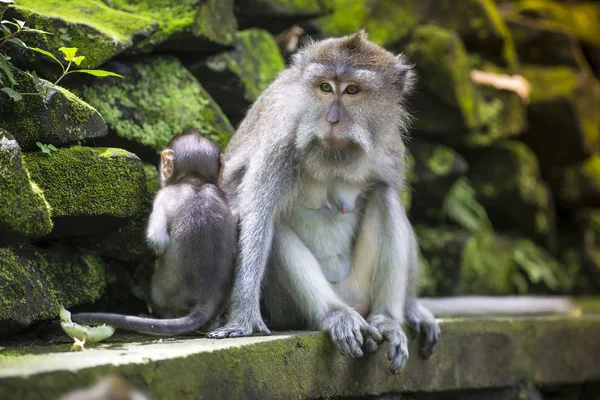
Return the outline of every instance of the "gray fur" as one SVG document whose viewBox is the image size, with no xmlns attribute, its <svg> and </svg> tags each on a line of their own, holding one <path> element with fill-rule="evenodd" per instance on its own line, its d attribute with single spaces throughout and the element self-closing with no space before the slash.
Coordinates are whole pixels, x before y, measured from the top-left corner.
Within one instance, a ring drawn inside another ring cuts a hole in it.
<svg viewBox="0 0 600 400">
<path fill-rule="evenodd" d="M 237 264 L 227 324 L 207 335 L 214 338 L 245 336 L 255 333 L 271 334 L 261 315 L 261 304 L 272 329 L 317 329 L 327 331 L 342 354 L 356 358 L 376 350 L 383 339 L 389 342 L 390 370 L 396 375 L 408 361 L 407 338 L 401 324 L 407 322 L 413 335 L 421 338 L 420 355 L 425 358 L 431 355 L 439 341 L 440 330 L 433 314 L 417 301 L 418 271 L 417 245 L 413 230 L 399 197 L 404 185 L 406 163 L 405 138 L 411 120 L 403 104 L 415 81 L 414 71 L 402 56 L 396 56 L 367 40 L 363 31 L 353 35 L 312 43 L 295 55 L 292 64 L 267 88 L 250 109 L 226 148 L 223 184 L 240 223 Z M 345 94 L 346 87 L 357 83 L 361 90 L 356 95 Z M 346 276 L 345 265 L 350 258 L 351 270 Z M 323 91 L 323 81 L 332 89 Z"/>
<path fill-rule="evenodd" d="M 224 193 L 216 184 L 220 168 L 218 147 L 195 131 L 188 131 L 172 140 L 167 148 L 173 150 L 173 175 L 166 177 L 161 173 L 161 188 L 155 198 L 147 229 L 148 242 L 158 256 L 152 281 L 151 294 L 151 305 L 154 313 L 165 319 L 145 318 L 104 313 L 82 313 L 72 315 L 74 321 L 82 323 L 106 323 L 115 327 L 150 334 L 188 334 L 208 325 L 213 319 L 219 317 L 224 307 L 232 284 L 236 237 L 236 223 Z"/>
</svg>

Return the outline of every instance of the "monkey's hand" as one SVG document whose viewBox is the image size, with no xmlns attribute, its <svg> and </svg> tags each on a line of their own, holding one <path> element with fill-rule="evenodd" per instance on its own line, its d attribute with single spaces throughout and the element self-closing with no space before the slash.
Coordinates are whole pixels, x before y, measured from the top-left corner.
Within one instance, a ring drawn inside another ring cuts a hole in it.
<svg viewBox="0 0 600 400">
<path fill-rule="evenodd" d="M 339 309 L 339 308 L 331 311 L 325 318 L 323 325 L 323 329 L 329 333 L 334 343 L 342 355 L 357 358 L 364 356 L 361 348 L 364 342 L 365 337 L 376 342 L 380 342 L 382 337 L 378 330 L 372 326 L 357 312 L 349 308 Z"/>
<path fill-rule="evenodd" d="M 383 337 L 383 339 L 389 342 L 388 360 L 391 361 L 390 370 L 393 374 L 399 374 L 407 363 L 409 355 L 408 350 L 408 339 L 402 328 L 401 324 L 395 321 L 391 318 L 384 315 L 379 314 L 369 318 L 370 323 L 380 332 Z M 377 343 L 369 338 L 368 338 L 366 343 L 367 351 L 371 353 L 375 352 L 377 349 Z"/>
<path fill-rule="evenodd" d="M 272 333 L 267 327 L 262 318 L 259 317 L 252 322 L 248 319 L 234 318 L 229 321 L 222 327 L 208 333 L 206 337 L 218 339 L 237 337 L 249 336 L 255 333 L 261 333 L 267 335 L 271 335 Z"/>
<path fill-rule="evenodd" d="M 439 341 L 441 333 L 439 325 L 431 312 L 419 304 L 415 302 L 405 308 L 405 319 L 411 331 L 413 340 L 414 339 L 420 338 L 420 356 L 425 359 L 428 359 L 433 353 Z"/>
</svg>

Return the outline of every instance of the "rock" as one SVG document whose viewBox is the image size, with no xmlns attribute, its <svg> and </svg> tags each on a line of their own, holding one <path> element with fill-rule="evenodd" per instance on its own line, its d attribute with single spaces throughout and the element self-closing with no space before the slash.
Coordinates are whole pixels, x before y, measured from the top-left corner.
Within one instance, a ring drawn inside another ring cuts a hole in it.
<svg viewBox="0 0 600 400">
<path fill-rule="evenodd" d="M 258 29 L 249 29 L 238 33 L 234 42 L 234 50 L 210 57 L 208 59 L 192 62 L 187 66 L 204 87 L 221 107 L 235 127 L 242 120 L 248 108 L 285 67 L 285 63 L 278 46 L 269 32 Z"/>
<path fill-rule="evenodd" d="M 83 253 L 61 245 L 42 248 L 27 244 L 23 244 L 0 248 L 0 258 L 3 264 L 0 273 L 0 336 L 14 335 L 24 328 L 38 321 L 58 318 L 59 309 L 61 304 L 67 308 L 94 301 L 102 295 L 105 283 L 104 278 L 104 269 L 101 259 L 92 253 Z"/>
<path fill-rule="evenodd" d="M 600 5 L 596 2 L 591 1 L 571 3 L 566 3 L 558 1 L 546 1 L 527 0 L 516 2 L 506 2 L 501 8 L 502 13 L 508 22 L 516 21 L 535 26 L 543 25 L 553 28 L 569 32 L 583 42 L 600 47 L 600 39 L 597 34 L 600 30 Z"/>
<path fill-rule="evenodd" d="M 37 185 L 30 180 L 28 172 L 23 164 L 21 151 L 15 139 L 5 131 L 0 128 L 0 193 L 3 193 L 0 197 L 0 245 L 11 243 L 16 243 L 23 240 L 42 236 L 50 232 L 53 226 L 50 207 L 46 201 L 43 193 Z"/>
<path fill-rule="evenodd" d="M 75 146 L 47 154 L 40 152 L 25 153 L 24 157 L 32 179 L 41 187 L 47 200 L 51 207 L 54 226 L 51 236 L 82 236 L 107 232 L 124 223 L 126 218 L 132 217 L 139 211 L 145 192 L 144 172 L 142 164 L 137 156 L 124 150 L 109 148 L 92 148 Z"/>
<path fill-rule="evenodd" d="M 155 33 L 135 45 L 128 53 L 157 51 L 195 53 L 210 52 L 217 50 L 221 50 L 232 42 L 238 27 L 234 12 L 234 0 L 191 0 L 158 2 L 151 0 L 141 0 L 134 2 L 126 0 L 103 0 L 109 5 L 130 15 L 142 15 L 157 22 L 157 29 Z"/>
<path fill-rule="evenodd" d="M 24 95 L 21 101 L 13 101 L 4 92 L 0 92 L 0 119 L 2 126 L 14 136 L 22 149 L 35 149 L 38 141 L 44 144 L 63 145 L 90 138 L 100 138 L 106 135 L 107 127 L 101 115 L 91 106 L 66 89 L 56 86 L 44 96 L 44 89 L 41 84 L 35 84 L 28 73 L 19 70 L 15 68 L 10 68 L 17 83 L 14 89 L 21 93 L 40 93 L 40 95 Z"/>
<path fill-rule="evenodd" d="M 472 233 L 491 230 L 492 226 L 491 222 L 484 207 L 478 202 L 475 189 L 467 177 L 464 176 L 457 179 L 447 193 L 443 201 L 441 212 L 445 222 L 450 222 Z"/>
<path fill-rule="evenodd" d="M 325 0 L 321 2 L 325 8 L 333 12 L 315 20 L 315 24 L 321 35 L 327 37 L 340 36 L 350 34 L 364 27 L 371 41 L 383 46 L 389 46 L 404 38 L 416 27 L 419 22 L 423 21 L 428 9 L 435 3 L 429 0 L 416 1 L 412 0 L 382 0 L 378 1 L 368 0 Z"/>
<path fill-rule="evenodd" d="M 522 387 L 499 388 L 476 390 L 454 391 L 449 393 L 423 394 L 419 395 L 415 400 L 501 400 L 544 400 L 544 399 L 538 390 L 532 386 L 526 386 Z"/>
<path fill-rule="evenodd" d="M 31 47 L 38 47 L 49 51 L 62 60 L 61 53 L 57 50 L 61 47 L 77 47 L 79 55 L 86 56 L 80 67 L 89 69 L 97 67 L 154 32 L 156 28 L 156 21 L 145 16 L 116 10 L 99 0 L 89 0 L 84 3 L 56 0 L 20 0 L 11 5 L 4 18 L 11 20 L 15 18 L 26 22 L 27 26 L 52 33 L 52 35 L 24 34 L 20 37 Z M 24 51 L 20 47 L 6 46 L 14 64 L 24 69 L 35 69 L 43 77 L 54 80 L 58 77 L 60 70 L 51 59 L 44 55 L 31 51 Z"/>
<path fill-rule="evenodd" d="M 469 165 L 468 175 L 477 194 L 477 200 L 484 206 L 495 229 L 529 237 L 546 246 L 553 247 L 555 240 L 555 212 L 553 207 L 552 198 L 546 183 L 541 180 L 538 164 L 535 155 L 526 145 L 515 141 L 506 141 L 491 147 L 463 153 Z"/>
<path fill-rule="evenodd" d="M 419 200 L 413 203 L 410 212 L 411 221 L 423 223 L 430 222 L 441 222 L 444 218 L 442 207 L 444 199 L 452 186 L 460 176 L 464 175 L 468 168 L 466 161 L 457 153 L 448 147 L 424 140 L 412 140 L 409 145 L 411 153 L 415 160 L 412 179 L 410 183 L 414 197 Z"/>
<path fill-rule="evenodd" d="M 515 289 L 511 280 L 511 275 L 515 267 L 512 259 L 510 240 L 497 236 L 490 232 L 484 232 L 472 236 L 462 229 L 451 228 L 415 226 L 418 242 L 424 257 L 429 262 L 429 272 L 431 279 L 436 283 L 430 286 L 436 288 L 432 291 L 437 296 L 448 296 L 473 294 L 502 295 L 513 293 Z"/>
<path fill-rule="evenodd" d="M 435 3 L 435 7 L 431 7 L 426 21 L 436 22 L 442 26 L 459 34 L 467 50 L 472 53 L 476 53 L 495 64 L 511 72 L 515 72 L 519 66 L 519 62 L 511 34 L 493 0 L 468 0 L 458 2 L 444 1 Z"/>
<path fill-rule="evenodd" d="M 514 39 L 517 52 L 520 61 L 524 64 L 543 66 L 556 66 L 560 65 L 591 72 L 589 64 L 586 60 L 580 44 L 572 34 L 564 30 L 557 27 L 552 27 L 545 23 L 533 21 L 524 22 L 517 19 L 507 21 L 508 26 Z"/>
<path fill-rule="evenodd" d="M 581 162 L 594 152 L 600 151 L 600 114 L 598 110 L 600 106 L 600 84 L 593 77 L 565 67 L 534 67 L 528 66 L 523 68 L 523 75 L 531 84 L 531 101 L 527 109 L 529 127 L 524 134 L 522 139 L 537 155 L 543 169 Z"/>
<path fill-rule="evenodd" d="M 596 207 L 600 206 L 600 154 L 596 153 L 582 163 L 573 166 L 552 168 L 548 173 L 548 180 L 561 206 L 573 209 L 583 206 L 591 206 Z"/>
<path fill-rule="evenodd" d="M 123 148 L 133 152 L 146 161 L 154 163 L 158 160 L 157 156 L 164 148 L 172 136 L 181 133 L 188 125 L 195 128 L 224 148 L 234 130 L 219 106 L 186 68 L 175 57 L 161 56 L 162 57 L 143 58 L 135 62 L 119 62 L 109 63 L 125 78 L 111 81 L 104 80 L 93 85 L 86 85 L 76 90 L 81 97 L 98 109 L 105 119 L 109 128 L 109 134 L 105 140 L 94 142 L 103 146 Z"/>
<path fill-rule="evenodd" d="M 235 2 L 235 13 L 241 30 L 253 27 L 259 27 L 268 30 L 273 33 L 278 33 L 291 26 L 323 15 L 325 11 L 319 0 L 298 1 L 294 0 L 239 0 Z"/>
<path fill-rule="evenodd" d="M 511 238 L 496 234 L 489 230 L 471 234 L 459 228 L 441 227 L 435 228 L 417 225 L 415 230 L 422 253 L 427 263 L 422 281 L 426 281 L 427 295 L 432 296 L 477 295 L 502 295 L 532 293 L 565 292 L 573 287 L 577 271 L 569 269 L 543 249 L 526 238 Z"/>
<path fill-rule="evenodd" d="M 458 34 L 433 25 L 423 25 L 416 29 L 410 43 L 406 46 L 405 50 L 416 67 L 419 79 L 415 95 L 410 98 L 410 108 L 414 110 L 417 119 L 414 125 L 415 129 L 435 134 L 445 133 L 452 136 L 449 140 L 456 140 L 456 137 L 482 127 L 482 122 L 479 112 L 478 105 L 481 100 L 470 77 L 470 67 L 467 53 Z"/>
</svg>

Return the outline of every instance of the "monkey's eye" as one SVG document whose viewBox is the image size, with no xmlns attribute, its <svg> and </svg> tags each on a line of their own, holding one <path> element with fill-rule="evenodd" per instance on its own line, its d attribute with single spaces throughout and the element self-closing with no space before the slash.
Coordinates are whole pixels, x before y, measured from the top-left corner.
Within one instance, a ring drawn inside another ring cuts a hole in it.
<svg viewBox="0 0 600 400">
<path fill-rule="evenodd" d="M 359 92 L 359 88 L 357 86 L 353 85 L 349 85 L 346 89 L 345 92 L 348 94 L 353 95 L 358 93 Z"/>
<path fill-rule="evenodd" d="M 321 91 L 326 92 L 331 92 L 333 91 L 331 85 L 329 83 L 323 82 L 325 83 L 321 83 L 320 86 L 319 85 Z"/>
</svg>

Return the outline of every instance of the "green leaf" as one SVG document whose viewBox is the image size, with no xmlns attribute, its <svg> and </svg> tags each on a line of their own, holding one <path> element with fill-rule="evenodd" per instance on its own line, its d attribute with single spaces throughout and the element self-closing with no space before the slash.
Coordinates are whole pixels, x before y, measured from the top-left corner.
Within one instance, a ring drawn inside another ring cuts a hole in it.
<svg viewBox="0 0 600 400">
<path fill-rule="evenodd" d="M 0 24 L 5 24 L 3 25 L 9 24 L 14 26 L 19 30 L 21 29 L 19 25 L 17 23 L 10 21 L 6 20 L 2 20 L 1 22 L 0 20 Z"/>
<path fill-rule="evenodd" d="M 48 144 L 47 146 L 50 150 L 55 151 L 59 150 L 52 144 Z"/>
<path fill-rule="evenodd" d="M 12 89 L 8 87 L 3 87 L 1 90 L 7 94 L 11 99 L 15 101 L 19 101 L 23 99 L 22 98 L 21 94 Z"/>
<path fill-rule="evenodd" d="M 9 30 L 6 26 L 2 25 L 0 25 L 0 29 L 4 32 L 4 36 L 7 36 L 11 34 L 10 28 Z"/>
<path fill-rule="evenodd" d="M 23 30 L 25 32 L 30 32 L 42 34 L 52 35 L 52 33 L 36 29 L 32 29 L 28 27 L 24 27 Z"/>
<path fill-rule="evenodd" d="M 0 0 L 0 3 L 10 4 L 14 2 L 13 0 Z"/>
<path fill-rule="evenodd" d="M 33 71 L 29 74 L 31 74 L 32 80 L 33 82 L 36 86 L 40 84 L 41 82 L 38 76 L 36 71 Z"/>
<path fill-rule="evenodd" d="M 12 86 L 16 84 L 16 82 L 11 71 L 7 61 L 8 61 L 8 57 L 7 57 L 0 53 L 0 70 L 3 70 L 9 81 L 11 85 Z"/>
<path fill-rule="evenodd" d="M 7 41 L 10 42 L 22 47 L 26 49 L 29 47 L 20 39 L 16 38 L 7 39 L 9 40 Z"/>
<path fill-rule="evenodd" d="M 51 151 L 49 149 L 47 145 L 40 143 L 42 142 L 36 142 L 36 145 L 41 149 L 43 153 L 50 154 Z"/>
<path fill-rule="evenodd" d="M 58 63 L 62 65 L 62 63 L 51 53 L 45 50 L 35 47 L 29 47 L 28 49 L 32 50 L 39 53 L 46 55 L 46 56 L 50 57 Z"/>
<path fill-rule="evenodd" d="M 79 57 L 75 57 L 73 60 L 74 63 L 79 66 L 81 63 L 85 58 L 85 56 L 77 56 Z"/>
<path fill-rule="evenodd" d="M 122 78 L 122 76 L 112 72 L 101 70 L 92 70 L 83 69 L 79 70 L 74 70 L 69 72 L 76 72 L 89 74 L 95 76 L 101 77 L 114 76 Z"/>
<path fill-rule="evenodd" d="M 73 60 L 75 57 L 78 49 L 76 48 L 70 48 L 62 47 L 58 49 L 65 54 L 65 60 L 68 61 L 73 61 Z"/>
<path fill-rule="evenodd" d="M 25 21 L 17 20 L 19 19 L 14 19 L 20 28 L 21 30 L 25 25 Z"/>
</svg>

